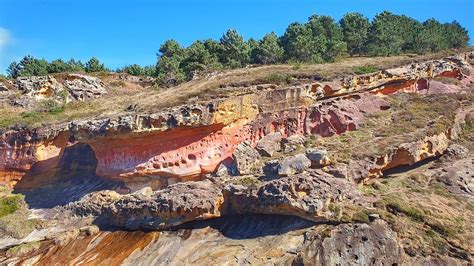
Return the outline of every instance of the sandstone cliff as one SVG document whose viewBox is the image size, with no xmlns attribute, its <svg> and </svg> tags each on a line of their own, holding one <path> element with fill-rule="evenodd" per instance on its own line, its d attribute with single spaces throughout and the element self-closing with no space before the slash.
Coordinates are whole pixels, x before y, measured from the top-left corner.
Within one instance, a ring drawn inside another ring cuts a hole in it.
<svg viewBox="0 0 474 266">
<path fill-rule="evenodd" d="M 25 200 L 44 224 L 25 235 L 10 236 L 0 242 L 2 263 L 95 263 L 132 264 L 140 263 L 203 264 L 230 262 L 235 264 L 296 263 L 325 265 L 342 264 L 463 264 L 472 262 L 474 234 L 472 204 L 472 134 L 474 111 L 473 99 L 474 73 L 472 53 L 420 62 L 363 75 L 348 75 L 330 80 L 312 81 L 305 79 L 289 85 L 251 85 L 213 99 L 204 99 L 155 111 L 129 107 L 133 111 L 96 118 L 86 118 L 34 127 L 15 124 L 0 132 L 0 183 L 25 195 Z M 52 77 L 36 77 L 30 80 L 18 80 L 16 87 L 24 92 L 16 103 L 60 98 L 64 90 L 70 101 L 88 101 L 113 91 L 107 83 L 93 77 L 70 75 L 59 81 Z M 116 248 L 108 250 L 107 246 L 118 241 Z M 113 230 L 146 231 L 124 233 Z"/>
</svg>

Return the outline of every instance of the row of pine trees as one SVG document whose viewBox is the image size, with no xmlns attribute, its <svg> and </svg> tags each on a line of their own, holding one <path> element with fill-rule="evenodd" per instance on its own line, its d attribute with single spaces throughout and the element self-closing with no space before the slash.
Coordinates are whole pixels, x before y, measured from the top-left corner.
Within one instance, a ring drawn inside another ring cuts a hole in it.
<svg viewBox="0 0 474 266">
<path fill-rule="evenodd" d="M 187 47 L 182 47 L 176 40 L 169 40 L 160 46 L 156 65 L 143 67 L 135 64 L 116 70 L 134 75 L 156 76 L 158 81 L 164 85 L 175 85 L 192 78 L 194 74 L 226 68 L 228 69 L 244 67 L 250 64 L 275 64 L 292 62 L 311 63 L 320 63 L 331 62 L 346 56 L 384 56 L 397 55 L 403 53 L 415 53 L 420 54 L 466 47 L 469 41 L 468 32 L 458 22 L 442 23 L 434 19 L 430 19 L 422 23 L 404 15 L 398 15 L 385 11 L 377 15 L 372 21 L 359 13 L 347 13 L 339 22 L 328 16 L 312 15 L 305 24 L 296 22 L 289 25 L 283 35 L 279 36 L 273 32 L 267 34 L 260 40 L 250 39 L 246 41 L 235 29 L 228 30 L 218 41 L 210 39 L 206 40 L 197 40 Z M 75 60 L 64 61 L 60 59 L 49 62 L 45 60 L 27 56 L 18 63 L 13 62 L 7 71 L 11 77 L 38 75 L 44 75 L 50 73 L 83 71 L 88 72 L 108 71 L 104 65 L 94 58 L 85 63 Z"/>
</svg>

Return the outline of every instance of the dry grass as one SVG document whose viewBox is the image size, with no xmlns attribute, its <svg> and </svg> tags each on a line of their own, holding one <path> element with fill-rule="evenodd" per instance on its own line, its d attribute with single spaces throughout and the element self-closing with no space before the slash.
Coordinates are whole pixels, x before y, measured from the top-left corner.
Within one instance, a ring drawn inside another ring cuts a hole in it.
<svg viewBox="0 0 474 266">
<path fill-rule="evenodd" d="M 465 259 L 468 255 L 474 251 L 474 226 L 471 222 L 474 218 L 474 210 L 471 202 L 465 198 L 451 194 L 442 184 L 431 182 L 423 173 L 429 165 L 416 170 L 383 180 L 381 184 L 374 186 L 369 185 L 361 186 L 361 192 L 374 203 L 375 209 L 371 211 L 378 213 L 384 220 L 388 221 L 392 228 L 403 242 L 405 250 L 411 256 L 420 255 L 439 254 L 452 256 Z"/>
</svg>

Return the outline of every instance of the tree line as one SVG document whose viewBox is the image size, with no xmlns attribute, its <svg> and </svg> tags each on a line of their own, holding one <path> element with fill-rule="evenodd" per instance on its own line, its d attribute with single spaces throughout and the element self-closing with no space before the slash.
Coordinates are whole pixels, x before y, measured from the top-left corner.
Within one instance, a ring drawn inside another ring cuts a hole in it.
<svg viewBox="0 0 474 266">
<path fill-rule="evenodd" d="M 469 40 L 468 31 L 455 21 L 448 23 L 441 23 L 435 19 L 430 19 L 422 23 L 405 15 L 398 15 L 385 11 L 374 17 L 372 21 L 359 13 L 346 13 L 339 22 L 329 16 L 312 15 L 305 23 L 292 23 L 288 26 L 283 35 L 279 36 L 273 32 L 267 34 L 260 40 L 252 39 L 246 40 L 234 29 L 227 30 L 219 40 L 208 39 L 204 40 L 197 40 L 187 47 L 183 47 L 176 40 L 167 40 L 159 48 L 156 65 L 143 67 L 135 64 L 116 70 L 134 75 L 155 76 L 162 85 L 175 85 L 193 78 L 195 74 L 224 68 L 229 69 L 244 67 L 250 64 L 273 64 L 293 62 L 310 63 L 318 63 L 331 62 L 346 56 L 384 56 L 397 55 L 403 53 L 413 53 L 422 54 L 456 48 L 467 47 Z M 49 62 L 28 56 L 18 63 L 13 62 L 7 70 L 11 77 L 34 75 L 72 71 L 95 72 L 108 70 L 94 57 L 84 64 L 72 59 L 65 62 L 60 59 Z"/>
</svg>

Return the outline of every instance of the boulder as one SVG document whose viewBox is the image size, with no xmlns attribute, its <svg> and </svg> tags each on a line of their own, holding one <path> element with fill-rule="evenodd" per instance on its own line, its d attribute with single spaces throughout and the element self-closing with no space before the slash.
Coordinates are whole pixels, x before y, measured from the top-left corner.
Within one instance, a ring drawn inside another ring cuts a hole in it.
<svg viewBox="0 0 474 266">
<path fill-rule="evenodd" d="M 98 217 L 97 221 L 100 225 L 116 227 L 131 230 L 148 230 L 167 229 L 194 220 L 201 220 L 220 217 L 221 213 L 221 207 L 223 203 L 223 195 L 220 188 L 207 179 L 203 181 L 178 183 L 169 186 L 165 189 L 157 191 L 144 193 L 140 192 L 126 195 L 117 200 Z"/>
<path fill-rule="evenodd" d="M 252 147 L 248 141 L 244 141 L 238 145 L 233 155 L 234 160 L 236 164 L 238 172 L 242 175 L 250 174 L 254 171 L 254 167 L 257 165 L 261 158 L 258 152 Z"/>
<path fill-rule="evenodd" d="M 252 213 L 265 214 L 272 214 L 295 215 L 306 219 L 318 221 L 326 220 L 332 220 L 337 215 L 335 206 L 347 203 L 356 200 L 358 195 L 354 186 L 350 181 L 319 172 L 315 172 L 275 179 L 264 183 L 256 189 L 250 189 L 240 185 L 228 184 L 224 189 L 225 198 L 231 212 L 242 214 Z"/>
<path fill-rule="evenodd" d="M 311 161 L 312 167 L 321 167 L 329 165 L 331 162 L 329 158 L 328 154 L 326 150 L 321 150 L 313 148 L 309 149 L 307 149 L 305 153 L 307 158 Z"/>
<path fill-rule="evenodd" d="M 298 154 L 293 156 L 284 158 L 279 164 L 278 169 L 278 174 L 281 176 L 285 176 L 302 173 L 308 169 L 311 165 L 311 161 L 303 154 Z"/>
<path fill-rule="evenodd" d="M 300 135 L 293 135 L 283 140 L 283 150 L 286 152 L 292 152 L 298 149 L 298 146 L 303 146 L 305 142 L 305 137 Z"/>
<path fill-rule="evenodd" d="M 257 144 L 256 149 L 262 156 L 271 157 L 272 157 L 274 153 L 279 151 L 281 150 L 281 146 L 282 134 L 279 132 L 275 132 L 267 135 L 262 138 Z"/>
<path fill-rule="evenodd" d="M 90 76 L 79 74 L 69 74 L 66 78 L 64 83 L 67 89 L 69 94 L 74 100 L 83 101 L 89 99 L 100 97 L 107 93 L 107 88 L 103 82 L 98 78 Z"/>
<path fill-rule="evenodd" d="M 454 194 L 469 198 L 472 200 L 474 199 L 474 157 L 470 156 L 465 158 L 446 162 L 442 168 L 433 170 L 433 172 L 427 172 L 426 174 L 433 177 L 438 181 L 444 183 L 449 191 Z"/>
<path fill-rule="evenodd" d="M 225 160 L 222 162 L 220 164 L 214 174 L 215 176 L 219 177 L 234 176 L 238 175 L 238 171 L 236 163 L 233 160 L 229 159 L 230 160 Z"/>
</svg>

